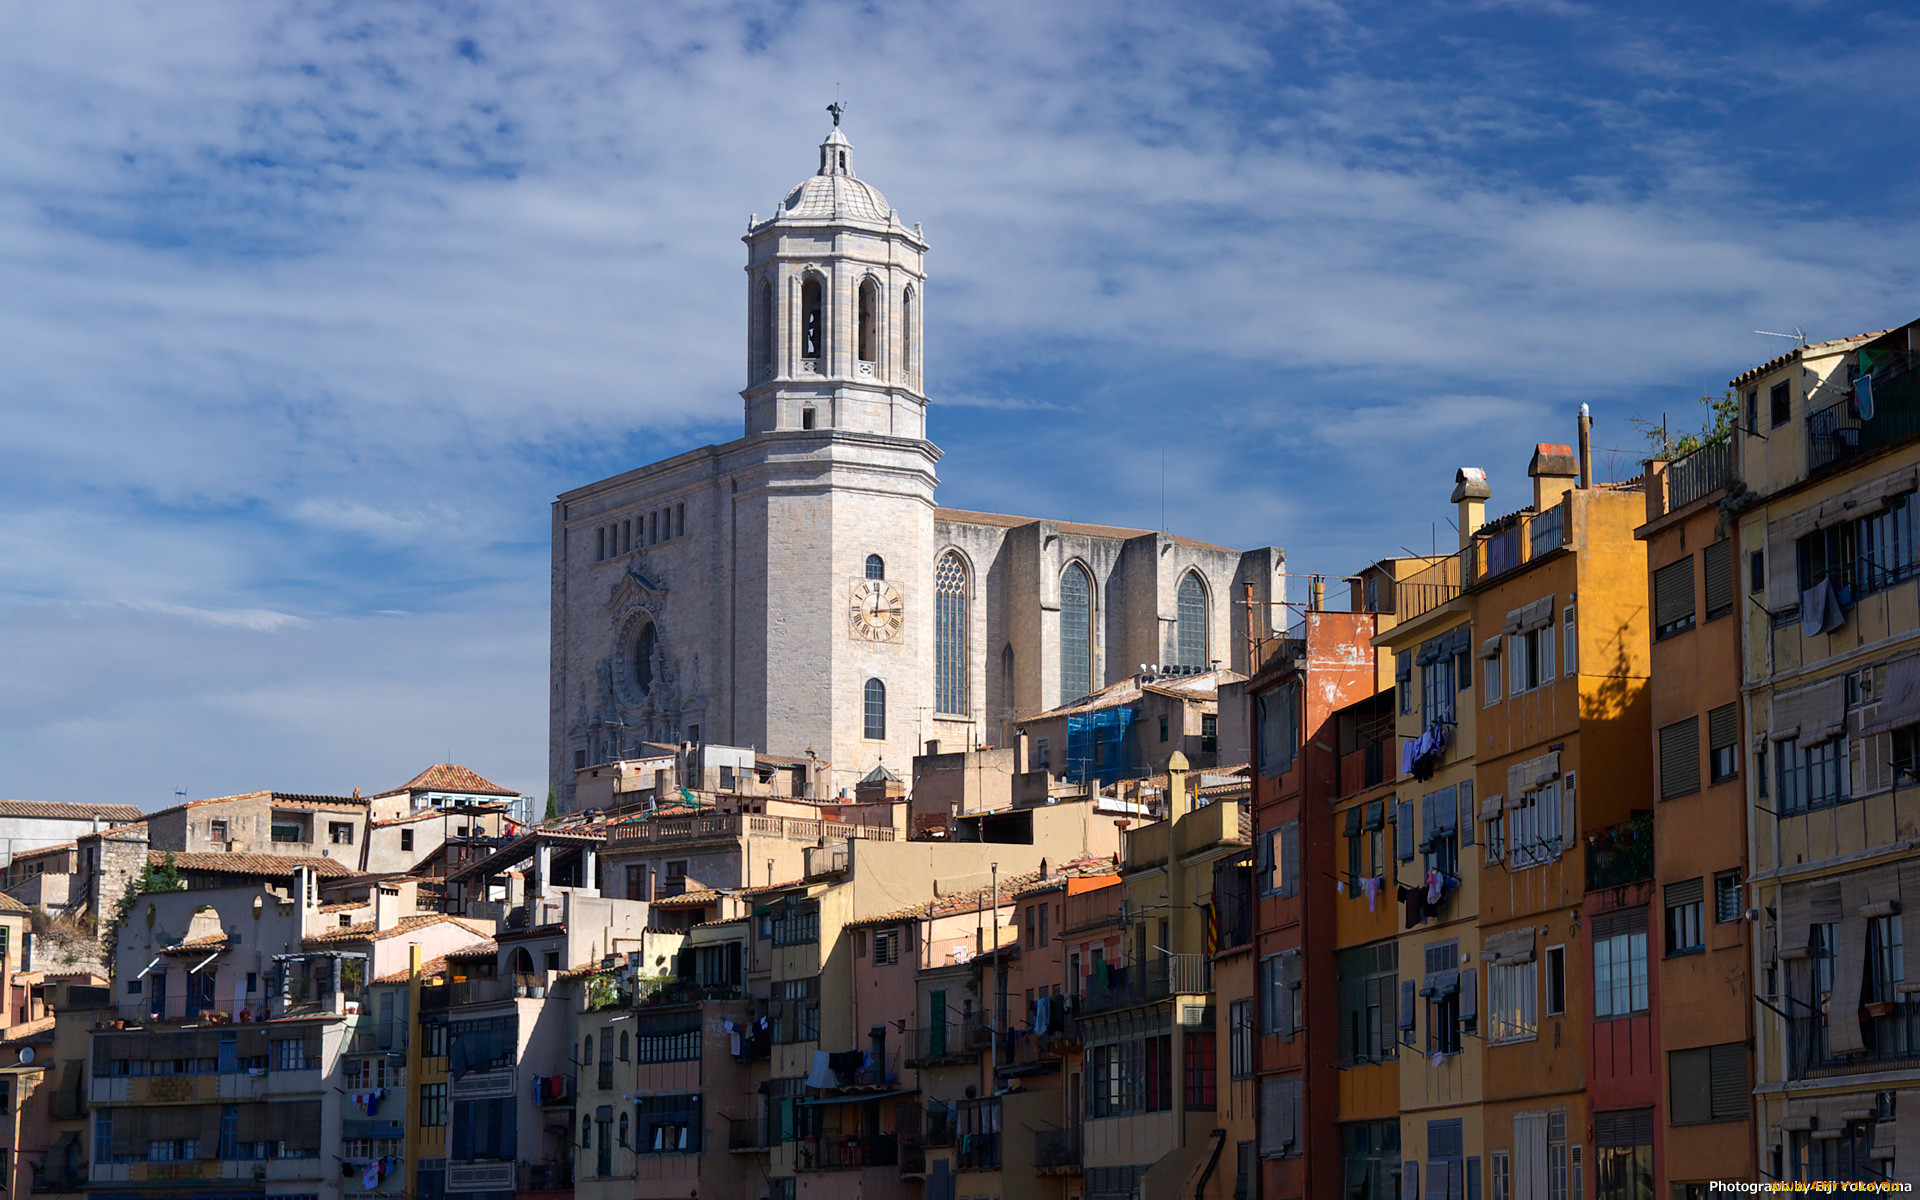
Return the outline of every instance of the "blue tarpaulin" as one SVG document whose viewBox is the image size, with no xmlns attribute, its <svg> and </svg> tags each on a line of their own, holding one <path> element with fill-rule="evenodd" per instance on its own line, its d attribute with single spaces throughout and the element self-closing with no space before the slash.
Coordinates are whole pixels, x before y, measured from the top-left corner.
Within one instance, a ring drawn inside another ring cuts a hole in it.
<svg viewBox="0 0 1920 1200">
<path fill-rule="evenodd" d="M 1132 708 L 1123 707 L 1068 716 L 1066 777 L 1070 782 L 1081 783 L 1094 780 L 1103 785 L 1112 784 L 1121 779 L 1125 770 L 1129 730 L 1135 714 Z"/>
</svg>

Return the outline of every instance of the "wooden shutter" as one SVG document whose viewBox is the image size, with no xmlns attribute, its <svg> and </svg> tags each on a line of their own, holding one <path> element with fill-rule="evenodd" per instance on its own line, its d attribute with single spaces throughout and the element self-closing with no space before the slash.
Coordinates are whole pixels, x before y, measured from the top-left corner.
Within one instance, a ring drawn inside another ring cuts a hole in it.
<svg viewBox="0 0 1920 1200">
<path fill-rule="evenodd" d="M 319 1101 L 298 1101 L 282 1105 L 276 1103 L 286 1121 L 282 1138 L 292 1151 L 316 1151 L 320 1150 L 321 1130 L 321 1106 Z"/>
<path fill-rule="evenodd" d="M 1403 1164 L 1401 1180 L 1401 1200 L 1420 1200 L 1420 1163 L 1415 1160 L 1406 1160 Z"/>
<path fill-rule="evenodd" d="M 1672 1124 L 1680 1124 L 1702 1122 L 1712 1119 L 1710 1064 L 1710 1048 L 1702 1048 L 1674 1051 L 1669 1054 L 1669 1083 Z"/>
<path fill-rule="evenodd" d="M 1474 796 L 1474 785 L 1471 780 L 1459 784 L 1457 789 L 1458 799 L 1458 826 L 1461 847 L 1472 847 L 1475 843 L 1475 828 L 1477 823 L 1473 800 Z"/>
<path fill-rule="evenodd" d="M 1399 1001 L 1397 1013 L 1397 1028 L 1403 1031 L 1412 1031 L 1415 1027 L 1415 1019 L 1417 1006 L 1415 981 L 1411 979 L 1402 979 L 1399 986 Z"/>
<path fill-rule="evenodd" d="M 1708 743 L 1710 751 L 1738 746 L 1738 712 L 1736 704 L 1728 704 L 1710 710 L 1708 714 Z"/>
<path fill-rule="evenodd" d="M 1832 999 L 1828 1007 L 1828 1038 L 1830 1053 L 1838 1055 L 1859 1052 L 1865 1048 L 1858 1006 L 1861 991 L 1866 943 L 1866 921 L 1858 915 L 1856 906 L 1847 904 L 1836 929 L 1837 943 L 1833 979 Z"/>
<path fill-rule="evenodd" d="M 1287 822 L 1280 827 L 1280 866 L 1282 877 L 1279 895 L 1288 897 L 1296 895 L 1299 889 L 1298 833 L 1299 827 L 1297 822 Z"/>
<path fill-rule="evenodd" d="M 1689 556 L 1653 572 L 1655 636 L 1663 630 L 1678 632 L 1677 626 L 1683 628 L 1691 623 L 1695 610 L 1693 558 Z"/>
<path fill-rule="evenodd" d="M 152 1109 L 123 1107 L 110 1110 L 113 1116 L 110 1139 L 110 1150 L 115 1156 L 126 1155 L 145 1156 L 149 1139 L 149 1116 Z"/>
<path fill-rule="evenodd" d="M 1711 1118 L 1715 1120 L 1742 1120 L 1748 1112 L 1750 1088 L 1748 1072 L 1748 1048 L 1743 1042 L 1733 1042 L 1710 1047 L 1709 1063 L 1711 1103 Z"/>
<path fill-rule="evenodd" d="M 1414 821 L 1414 804 L 1410 801 L 1403 801 L 1397 804 L 1396 814 L 1395 847 L 1396 858 L 1402 861 L 1414 859 L 1416 851 L 1416 841 Z"/>
<path fill-rule="evenodd" d="M 1659 732 L 1661 798 L 1666 799 L 1698 792 L 1700 787 L 1699 719 L 1695 716 L 1662 728 Z"/>
<path fill-rule="evenodd" d="M 1731 612 L 1735 604 L 1736 591 L 1731 540 L 1723 539 L 1706 546 L 1702 553 L 1705 619 L 1711 620 Z"/>
<path fill-rule="evenodd" d="M 1477 1026 L 1478 1009 L 1477 968 L 1468 968 L 1460 971 L 1458 1009 L 1459 1016 L 1463 1022 L 1472 1022 Z"/>
</svg>

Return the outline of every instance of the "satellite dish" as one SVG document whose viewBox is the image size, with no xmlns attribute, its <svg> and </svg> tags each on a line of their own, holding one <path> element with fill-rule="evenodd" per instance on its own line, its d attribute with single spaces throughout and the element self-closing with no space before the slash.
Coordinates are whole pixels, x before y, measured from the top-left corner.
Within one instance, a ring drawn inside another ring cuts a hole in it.
<svg viewBox="0 0 1920 1200">
<path fill-rule="evenodd" d="M 28 1046 L 24 1046 L 20 1049 L 18 1058 L 21 1065 L 30 1065 L 34 1060 L 35 1055 L 32 1047 Z"/>
</svg>

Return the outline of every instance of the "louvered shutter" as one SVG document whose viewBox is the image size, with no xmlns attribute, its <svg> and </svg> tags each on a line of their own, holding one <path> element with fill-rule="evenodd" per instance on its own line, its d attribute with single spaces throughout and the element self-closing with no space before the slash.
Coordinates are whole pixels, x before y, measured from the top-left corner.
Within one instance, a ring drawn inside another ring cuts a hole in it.
<svg viewBox="0 0 1920 1200">
<path fill-rule="evenodd" d="M 1711 1101 L 1711 1117 L 1715 1120 L 1736 1120 L 1744 1118 L 1748 1112 L 1750 1087 L 1748 1069 L 1748 1049 L 1744 1043 L 1734 1042 L 1711 1047 L 1709 1061 Z"/>
<path fill-rule="evenodd" d="M 1411 1032 L 1415 1027 L 1416 1003 L 1416 982 L 1411 979 L 1402 979 L 1399 986 L 1399 1001 L 1397 1015 L 1397 1028 L 1403 1031 Z"/>
<path fill-rule="evenodd" d="M 1404 801 L 1397 804 L 1395 837 L 1396 857 L 1400 861 L 1411 860 L 1415 855 L 1416 838 L 1414 823 L 1414 804 L 1410 801 Z"/>
<path fill-rule="evenodd" d="M 1461 1021 L 1477 1025 L 1478 1008 L 1477 969 L 1469 968 L 1459 971 L 1459 988 L 1458 1011 Z"/>
<path fill-rule="evenodd" d="M 1279 894 L 1285 897 L 1295 896 L 1299 891 L 1298 840 L 1298 822 L 1287 822 L 1280 827 L 1280 868 L 1282 876 Z"/>
<path fill-rule="evenodd" d="M 1695 716 L 1662 728 L 1659 732 L 1661 787 L 1662 800 L 1698 792 L 1700 785 L 1699 719 Z"/>
<path fill-rule="evenodd" d="M 1695 610 L 1693 557 L 1689 556 L 1653 572 L 1655 636 L 1680 631 L 1691 626 Z"/>
<path fill-rule="evenodd" d="M 1861 991 L 1866 943 L 1866 922 L 1858 914 L 1855 906 L 1847 905 L 1836 930 L 1837 943 L 1833 979 L 1832 1000 L 1828 1007 L 1828 1043 L 1830 1052 L 1836 1055 L 1854 1053 L 1864 1050 L 1864 1039 L 1857 1004 Z"/>
<path fill-rule="evenodd" d="M 1362 826 L 1362 808 L 1357 805 L 1345 812 L 1343 834 L 1346 838 L 1352 839 L 1360 834 Z"/>
<path fill-rule="evenodd" d="M 1458 784 L 1458 827 L 1460 835 L 1460 843 L 1462 847 L 1472 847 L 1475 843 L 1475 828 L 1477 823 L 1474 805 L 1474 784 L 1470 781 Z"/>
<path fill-rule="evenodd" d="M 1419 1180 L 1420 1176 L 1420 1164 L 1415 1160 L 1406 1160 L 1403 1164 L 1401 1183 L 1401 1200 L 1419 1200 L 1420 1194 Z"/>
<path fill-rule="evenodd" d="M 1672 1124 L 1684 1124 L 1712 1120 L 1710 1065 L 1710 1048 L 1703 1048 L 1674 1051 L 1669 1054 L 1669 1084 Z"/>
<path fill-rule="evenodd" d="M 1711 620 L 1731 612 L 1735 605 L 1736 585 L 1734 576 L 1732 546 L 1730 539 L 1724 539 L 1707 545 L 1702 553 L 1702 566 L 1704 593 L 1705 619 Z"/>
</svg>

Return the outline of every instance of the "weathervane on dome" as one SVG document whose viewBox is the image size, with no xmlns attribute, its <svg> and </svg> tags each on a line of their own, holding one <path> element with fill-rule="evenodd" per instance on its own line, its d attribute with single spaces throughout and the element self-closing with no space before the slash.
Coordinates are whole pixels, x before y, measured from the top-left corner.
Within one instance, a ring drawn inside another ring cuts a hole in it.
<svg viewBox="0 0 1920 1200">
<path fill-rule="evenodd" d="M 835 102 L 827 106 L 827 110 L 832 116 L 834 128 L 839 128 L 844 110 L 844 105 L 836 98 Z"/>
</svg>

